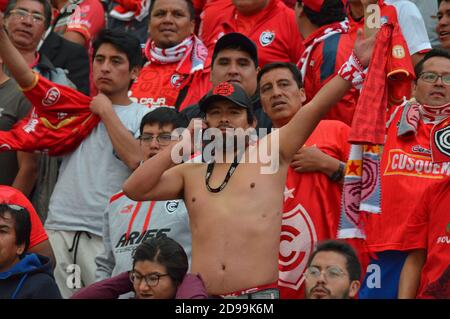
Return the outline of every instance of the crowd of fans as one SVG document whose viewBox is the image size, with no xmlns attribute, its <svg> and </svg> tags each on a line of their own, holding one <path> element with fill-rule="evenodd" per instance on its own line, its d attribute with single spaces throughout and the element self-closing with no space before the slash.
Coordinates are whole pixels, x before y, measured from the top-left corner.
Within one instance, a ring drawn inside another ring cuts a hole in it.
<svg viewBox="0 0 450 319">
<path fill-rule="evenodd" d="M 0 0 L 0 299 L 38 298 L 151 299 L 223 298 L 248 299 L 345 299 L 450 298 L 450 213 L 450 0 Z"/>
</svg>

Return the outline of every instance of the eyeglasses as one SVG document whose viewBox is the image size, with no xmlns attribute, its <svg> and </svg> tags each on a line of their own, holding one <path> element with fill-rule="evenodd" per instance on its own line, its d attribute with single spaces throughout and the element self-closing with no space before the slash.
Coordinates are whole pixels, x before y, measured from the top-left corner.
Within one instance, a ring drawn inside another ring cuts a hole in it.
<svg viewBox="0 0 450 319">
<path fill-rule="evenodd" d="M 135 271 L 131 271 L 129 277 L 130 277 L 130 281 L 134 284 L 140 284 L 144 278 L 147 285 L 153 287 L 157 286 L 161 277 L 168 276 L 170 275 L 168 274 L 157 274 L 155 273 L 143 276 Z"/>
<path fill-rule="evenodd" d="M 144 143 L 149 144 L 153 141 L 154 137 L 158 143 L 163 146 L 168 145 L 172 139 L 171 134 L 169 134 L 165 133 L 167 134 L 163 134 L 155 135 L 145 134 L 141 135 L 139 139 Z"/>
<path fill-rule="evenodd" d="M 338 279 L 342 277 L 347 274 L 343 271 L 343 270 L 336 266 L 332 266 L 327 268 L 321 271 L 318 267 L 312 266 L 307 269 L 305 273 L 305 277 L 313 279 L 318 279 L 322 273 L 323 271 L 325 279 L 330 280 L 334 280 Z"/>
<path fill-rule="evenodd" d="M 33 23 L 38 24 L 43 24 L 45 20 L 45 18 L 43 15 L 36 13 L 32 13 L 26 10 L 22 9 L 13 9 L 15 10 L 11 10 L 10 13 L 11 14 L 18 18 L 18 19 L 22 21 L 26 18 L 30 16 L 31 16 Z"/>
<path fill-rule="evenodd" d="M 446 85 L 450 85 L 450 74 L 440 75 L 437 74 L 433 72 L 424 72 L 420 74 L 420 78 L 424 81 L 430 83 L 436 83 L 439 78 L 441 78 L 441 81 Z"/>
</svg>

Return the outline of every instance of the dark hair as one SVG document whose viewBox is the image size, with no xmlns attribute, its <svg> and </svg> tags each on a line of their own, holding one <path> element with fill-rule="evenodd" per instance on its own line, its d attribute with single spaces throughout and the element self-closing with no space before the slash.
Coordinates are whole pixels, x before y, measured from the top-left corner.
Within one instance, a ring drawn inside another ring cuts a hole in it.
<svg viewBox="0 0 450 319">
<path fill-rule="evenodd" d="M 345 20 L 346 16 L 344 5 L 342 0 L 325 0 L 320 10 L 320 12 L 316 12 L 304 5 L 303 5 L 303 1 L 297 1 L 299 5 L 303 6 L 303 10 L 306 16 L 311 22 L 311 23 L 320 27 L 329 24 Z"/>
<path fill-rule="evenodd" d="M 16 245 L 20 245 L 25 244 L 24 254 L 28 250 L 30 243 L 31 226 L 31 222 L 28 210 L 20 206 L 14 205 L 17 209 L 12 205 L 4 204 L 0 204 L 0 218 L 5 219 L 5 215 L 8 211 L 12 217 L 14 221 L 14 226 L 16 237 Z"/>
<path fill-rule="evenodd" d="M 438 0 L 438 5 L 439 7 L 441 3 L 444 2 L 450 2 L 450 0 Z"/>
<path fill-rule="evenodd" d="M 176 287 L 181 283 L 188 269 L 188 258 L 184 249 L 179 243 L 164 234 L 159 233 L 156 236 L 146 240 L 137 247 L 133 255 L 133 270 L 137 261 L 150 261 L 159 263 L 164 266 L 165 266 L 169 275 L 174 282 Z"/>
<path fill-rule="evenodd" d="M 235 43 L 231 44 L 225 45 L 220 48 L 220 50 L 214 50 L 212 58 L 211 67 L 212 69 L 214 65 L 214 63 L 219 53 L 223 51 L 224 50 L 234 50 L 248 53 L 248 56 L 249 54 L 251 60 L 253 61 L 255 69 L 258 67 L 258 60 L 257 56 L 253 56 L 248 50 L 245 46 L 238 43 Z"/>
<path fill-rule="evenodd" d="M 417 64 L 414 69 L 416 77 L 416 82 L 418 77 L 419 77 L 423 70 L 423 66 L 426 61 L 434 57 L 441 57 L 445 58 L 450 59 L 450 54 L 448 51 L 441 49 L 435 48 L 437 49 L 433 49 L 426 53 L 424 57 Z"/>
<path fill-rule="evenodd" d="M 267 64 L 258 72 L 257 79 L 258 86 L 259 86 L 262 76 L 272 70 L 281 68 L 286 69 L 288 69 L 291 73 L 293 78 L 297 84 L 297 85 L 299 89 L 303 87 L 302 77 L 300 72 L 295 64 L 288 62 L 276 62 Z"/>
<path fill-rule="evenodd" d="M 32 1 L 36 1 L 42 4 L 44 8 L 45 23 L 45 27 L 46 29 L 50 26 L 52 17 L 52 9 L 51 5 L 48 0 L 30 0 Z M 9 0 L 4 12 L 4 16 L 7 17 L 10 15 L 10 11 L 14 9 L 16 5 L 18 0 Z"/>
<path fill-rule="evenodd" d="M 195 9 L 192 0 L 184 0 L 186 3 L 188 7 L 188 10 L 191 22 L 193 20 L 195 20 Z M 155 4 L 157 0 L 152 0 L 149 9 L 149 14 L 151 20 L 151 15 L 154 5 Z"/>
<path fill-rule="evenodd" d="M 117 29 L 103 29 L 98 35 L 93 44 L 93 56 L 94 58 L 98 50 L 101 45 L 106 43 L 110 44 L 115 47 L 118 51 L 123 52 L 127 56 L 129 63 L 129 70 L 135 67 L 141 67 L 143 63 L 143 58 L 141 49 L 140 42 L 135 36 L 130 33 Z"/>
<path fill-rule="evenodd" d="M 360 280 L 361 272 L 361 265 L 357 256 L 353 248 L 347 243 L 343 241 L 337 240 L 328 240 L 319 243 L 310 258 L 307 267 L 309 267 L 316 254 L 320 252 L 329 252 L 329 251 L 341 254 L 346 258 L 346 267 L 349 274 L 350 281 Z"/>
<path fill-rule="evenodd" d="M 140 134 L 142 134 L 145 125 L 159 124 L 159 126 L 167 125 L 168 124 L 172 124 L 174 129 L 182 127 L 187 127 L 187 118 L 173 109 L 166 107 L 160 107 L 148 113 L 142 118 L 140 126 Z"/>
</svg>

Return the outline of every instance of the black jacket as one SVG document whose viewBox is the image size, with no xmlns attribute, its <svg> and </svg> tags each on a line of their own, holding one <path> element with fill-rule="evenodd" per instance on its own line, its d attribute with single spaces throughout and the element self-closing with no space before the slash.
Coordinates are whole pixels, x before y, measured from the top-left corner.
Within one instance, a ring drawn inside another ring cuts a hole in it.
<svg viewBox="0 0 450 319">
<path fill-rule="evenodd" d="M 61 299 L 61 296 L 52 274 L 52 268 L 49 259 L 46 257 L 40 255 L 34 254 L 27 254 L 16 264 L 8 270 L 0 273 L 0 299 Z"/>
<path fill-rule="evenodd" d="M 52 31 L 47 37 L 39 51 L 40 53 L 45 55 L 52 63 L 56 67 L 58 67 L 68 71 L 67 77 L 74 83 L 79 91 L 89 96 L 90 88 L 90 73 L 89 58 L 85 48 L 80 45 L 65 39 Z"/>
</svg>

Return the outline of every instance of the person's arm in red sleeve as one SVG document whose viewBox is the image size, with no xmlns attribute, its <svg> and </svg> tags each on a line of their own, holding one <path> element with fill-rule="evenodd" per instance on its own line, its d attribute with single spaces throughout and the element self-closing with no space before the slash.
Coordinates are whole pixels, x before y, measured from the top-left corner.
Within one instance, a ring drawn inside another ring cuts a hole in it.
<svg viewBox="0 0 450 319">
<path fill-rule="evenodd" d="M 116 276 L 100 281 L 89 286 L 79 291 L 73 295 L 70 299 L 118 299 L 120 295 L 133 291 L 133 285 L 129 278 L 129 272 L 124 272 Z"/>
<path fill-rule="evenodd" d="M 0 56 L 3 62 L 7 67 L 13 77 L 22 89 L 26 90 L 31 88 L 35 86 L 38 79 L 26 62 L 23 57 L 11 42 L 4 28 L 4 19 L 0 14 Z"/>
</svg>

